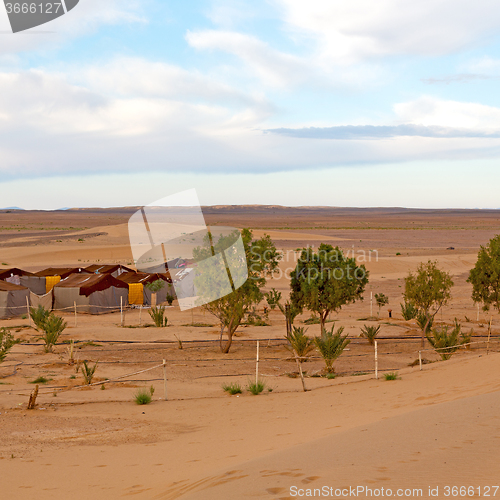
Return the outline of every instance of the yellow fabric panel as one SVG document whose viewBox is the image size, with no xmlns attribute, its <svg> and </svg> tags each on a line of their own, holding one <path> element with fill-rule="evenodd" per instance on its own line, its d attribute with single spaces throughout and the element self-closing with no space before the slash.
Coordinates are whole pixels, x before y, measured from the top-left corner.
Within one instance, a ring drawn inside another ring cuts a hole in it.
<svg viewBox="0 0 500 500">
<path fill-rule="evenodd" d="M 52 290 L 55 285 L 61 281 L 61 277 L 59 276 L 49 276 L 47 277 L 46 278 L 46 293 L 48 293 Z"/>
<path fill-rule="evenodd" d="M 143 284 L 139 283 L 132 283 L 130 284 L 129 285 L 129 304 L 139 305 L 143 305 L 144 296 L 143 295 Z"/>
</svg>

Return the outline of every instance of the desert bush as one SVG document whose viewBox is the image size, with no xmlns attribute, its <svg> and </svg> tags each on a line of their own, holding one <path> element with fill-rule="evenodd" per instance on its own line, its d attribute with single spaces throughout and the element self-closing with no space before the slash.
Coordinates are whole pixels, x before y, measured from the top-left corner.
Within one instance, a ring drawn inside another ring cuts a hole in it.
<svg viewBox="0 0 500 500">
<path fill-rule="evenodd" d="M 250 394 L 256 395 L 260 394 L 263 391 L 265 387 L 265 383 L 261 381 L 257 382 L 249 383 L 247 387 L 247 390 L 252 393 Z"/>
<path fill-rule="evenodd" d="M 50 310 L 45 309 L 43 306 L 40 305 L 36 308 L 30 307 L 30 316 L 37 330 L 43 331 L 45 323 L 51 314 L 52 314 Z"/>
<path fill-rule="evenodd" d="M 39 376 L 34 380 L 28 383 L 33 384 L 45 384 L 52 380 L 52 379 L 41 376 Z"/>
<path fill-rule="evenodd" d="M 326 369 L 328 373 L 334 373 L 333 363 L 342 353 L 345 348 L 350 342 L 346 335 L 342 336 L 345 327 L 340 327 L 334 335 L 334 331 L 335 323 L 332 327 L 329 331 L 324 328 L 323 327 L 321 336 L 314 339 L 316 346 L 324 360 L 326 365 Z"/>
<path fill-rule="evenodd" d="M 167 325 L 168 319 L 165 315 L 165 307 L 163 306 L 155 306 L 157 307 L 152 307 L 149 311 L 150 316 L 152 319 L 156 327 L 166 327 Z"/>
<path fill-rule="evenodd" d="M 237 383 L 232 383 L 230 384 L 223 384 L 222 387 L 225 392 L 227 392 L 232 395 L 239 394 L 243 393 L 242 392 L 241 386 Z"/>
<path fill-rule="evenodd" d="M 386 295 L 382 293 L 378 294 L 376 292 L 375 297 L 378 308 L 378 316 L 380 315 L 380 311 L 383 306 L 388 304 L 389 303 L 389 299 Z"/>
<path fill-rule="evenodd" d="M 327 379 L 332 380 L 330 379 L 334 379 L 336 378 L 336 374 L 334 373 L 327 373 L 326 376 Z"/>
<path fill-rule="evenodd" d="M 404 320 L 409 321 L 413 319 L 417 316 L 418 312 L 418 310 L 412 302 L 405 302 L 404 304 L 400 304 L 401 308 L 401 312 L 404 319 Z"/>
<path fill-rule="evenodd" d="M 136 404 L 141 405 L 149 404 L 152 400 L 152 396 L 150 390 L 145 389 L 141 389 L 134 394 L 134 399 L 136 403 Z"/>
<path fill-rule="evenodd" d="M 174 300 L 174 296 L 169 294 L 167 294 L 166 299 L 167 302 L 169 306 L 171 306 Z"/>
<path fill-rule="evenodd" d="M 385 373 L 384 376 L 386 381 L 392 380 L 396 380 L 398 377 L 398 372 L 387 372 L 389 373 Z"/>
<path fill-rule="evenodd" d="M 270 326 L 270 325 L 267 321 L 268 317 L 266 313 L 263 317 L 257 313 L 255 306 L 252 310 L 247 313 L 246 323 L 247 325 L 258 326 Z"/>
<path fill-rule="evenodd" d="M 5 328 L 0 328 L 0 363 L 3 362 L 10 350 L 14 345 L 20 342 L 20 340 L 14 338 L 10 331 Z"/>
<path fill-rule="evenodd" d="M 370 344 L 374 344 L 375 339 L 378 334 L 380 330 L 380 326 L 376 326 L 364 325 L 361 329 L 361 335 L 367 338 Z"/>
<path fill-rule="evenodd" d="M 268 305 L 271 310 L 274 310 L 279 303 L 282 297 L 282 294 L 274 288 L 273 287 L 270 291 L 264 294 L 265 297 Z"/>
<path fill-rule="evenodd" d="M 296 353 L 301 363 L 306 358 L 313 349 L 314 351 L 315 345 L 313 339 L 307 336 L 305 333 L 308 330 L 303 327 L 298 327 L 292 326 L 292 332 L 288 338 L 289 344 L 285 347 L 289 350 Z"/>
<path fill-rule="evenodd" d="M 97 361 L 94 365 L 95 366 L 90 366 L 87 362 L 87 360 L 84 360 L 82 364 L 81 369 L 85 382 L 85 384 L 90 385 L 92 382 L 93 377 L 95 373 L 98 363 Z"/>
<path fill-rule="evenodd" d="M 37 340 L 43 340 L 44 344 L 44 348 L 45 352 L 52 352 L 53 347 L 57 342 L 60 336 L 67 326 L 67 323 L 60 317 L 52 313 L 50 313 L 44 322 L 42 328 L 43 334 Z"/>
<path fill-rule="evenodd" d="M 462 342 L 459 337 L 461 332 L 461 325 L 456 321 L 453 328 L 450 332 L 448 326 L 442 328 L 434 329 L 426 335 L 428 340 L 438 354 L 441 356 L 442 360 L 450 359 L 453 354 L 459 347 Z"/>
<path fill-rule="evenodd" d="M 434 317 L 430 316 L 432 317 L 427 318 L 426 314 L 422 311 L 421 311 L 417 314 L 416 319 L 416 321 L 420 329 L 423 331 L 427 322 L 428 319 L 429 321 L 427 328 L 426 334 L 430 332 L 432 328 L 433 324 Z"/>
</svg>

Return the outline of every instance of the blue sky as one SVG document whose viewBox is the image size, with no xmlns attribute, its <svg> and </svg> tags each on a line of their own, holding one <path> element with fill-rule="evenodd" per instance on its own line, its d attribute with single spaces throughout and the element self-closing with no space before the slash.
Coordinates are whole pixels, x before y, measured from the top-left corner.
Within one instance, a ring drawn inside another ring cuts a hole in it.
<svg viewBox="0 0 500 500">
<path fill-rule="evenodd" d="M 251 204 L 499 208 L 500 164 L 500 3 L 496 0 L 423 0 L 415 4 L 393 0 L 285 0 L 249 1 L 81 0 L 78 6 L 66 15 L 31 32 L 10 34 L 6 12 L 0 4 L 0 206 L 47 209 L 60 207 L 143 205 L 178 191 L 196 187 L 202 204 Z"/>
</svg>

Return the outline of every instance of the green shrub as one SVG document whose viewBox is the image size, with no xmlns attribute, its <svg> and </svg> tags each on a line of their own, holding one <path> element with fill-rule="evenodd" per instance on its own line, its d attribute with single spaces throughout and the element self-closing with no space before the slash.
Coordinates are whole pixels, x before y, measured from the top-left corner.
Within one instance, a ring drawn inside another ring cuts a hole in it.
<svg viewBox="0 0 500 500">
<path fill-rule="evenodd" d="M 376 293 L 375 296 L 376 301 L 378 308 L 378 316 L 380 315 L 380 311 L 383 306 L 388 304 L 389 303 L 389 299 L 385 294 L 381 293 L 380 294 Z"/>
<path fill-rule="evenodd" d="M 34 380 L 28 383 L 33 384 L 43 384 L 47 383 L 53 379 L 48 378 L 50 379 L 40 376 Z"/>
<path fill-rule="evenodd" d="M 165 286 L 165 281 L 161 279 L 159 279 L 145 285 L 146 288 L 153 293 L 157 293 L 159 291 Z"/>
<path fill-rule="evenodd" d="M 461 333 L 461 325 L 456 321 L 452 331 L 449 331 L 448 326 L 436 329 L 432 329 L 432 332 L 426 335 L 428 340 L 438 354 L 441 356 L 442 360 L 450 359 L 453 354 L 459 347 L 462 342 L 459 337 Z"/>
<path fill-rule="evenodd" d="M 134 399 L 137 405 L 145 405 L 151 403 L 152 399 L 152 397 L 150 391 L 146 389 L 141 389 L 134 395 Z"/>
<path fill-rule="evenodd" d="M 167 302 L 169 306 L 171 306 L 173 302 L 175 297 L 173 295 L 167 294 L 166 299 Z"/>
<path fill-rule="evenodd" d="M 370 344 L 374 344 L 375 339 L 378 334 L 380 330 L 380 326 L 374 326 L 364 325 L 361 329 L 361 335 L 367 338 Z"/>
<path fill-rule="evenodd" d="M 396 380 L 398 377 L 398 372 L 388 372 L 390 373 L 385 373 L 384 376 L 386 381 L 392 380 Z"/>
<path fill-rule="evenodd" d="M 96 370 L 98 363 L 97 361 L 94 365 L 95 366 L 90 366 L 87 362 L 87 360 L 84 360 L 82 364 L 81 370 L 86 384 L 89 385 L 92 383 L 92 380 Z"/>
<path fill-rule="evenodd" d="M 328 373 L 334 373 L 333 363 L 342 353 L 345 348 L 350 342 L 346 335 L 342 336 L 345 327 L 340 327 L 334 335 L 334 330 L 335 324 L 334 324 L 329 332 L 324 327 L 321 337 L 314 337 L 315 344 L 324 360 L 326 365 L 326 369 Z"/>
<path fill-rule="evenodd" d="M 9 352 L 12 347 L 20 342 L 20 340 L 14 338 L 10 331 L 5 328 L 0 328 L 0 363 L 3 362 L 5 358 Z"/>
<path fill-rule="evenodd" d="M 168 319 L 165 315 L 165 307 L 163 306 L 155 306 L 157 307 L 152 307 L 149 311 L 150 316 L 152 319 L 156 327 L 166 327 L 167 325 Z"/>
<path fill-rule="evenodd" d="M 334 379 L 336 378 L 336 374 L 334 373 L 327 373 L 326 376 L 327 379 Z"/>
<path fill-rule="evenodd" d="M 265 387 L 265 383 L 261 381 L 250 383 L 249 383 L 246 389 L 254 395 L 257 395 L 261 393 L 264 389 Z"/>
<path fill-rule="evenodd" d="M 222 385 L 223 390 L 228 393 L 232 395 L 239 394 L 243 393 L 242 392 L 241 386 L 237 383 L 232 383 L 230 384 L 226 384 Z"/>
<path fill-rule="evenodd" d="M 271 310 L 274 310 L 280 301 L 282 297 L 282 294 L 274 288 L 273 287 L 270 291 L 264 294 L 265 297 L 268 305 Z"/>
<path fill-rule="evenodd" d="M 44 308 L 43 306 L 39 305 L 38 308 L 30 308 L 30 315 L 37 330 L 42 331 L 44 330 L 44 326 L 46 321 L 49 317 L 51 315 L 51 311 Z"/>
<path fill-rule="evenodd" d="M 50 313 L 43 323 L 42 329 L 44 333 L 37 340 L 43 340 L 44 344 L 44 348 L 45 352 L 52 352 L 53 347 L 57 342 L 61 334 L 65 329 L 67 327 L 67 323 L 60 317 L 52 313 Z"/>
<path fill-rule="evenodd" d="M 412 302 L 405 302 L 404 304 L 400 304 L 401 308 L 401 312 L 403 317 L 406 321 L 409 321 L 413 319 L 417 316 L 418 312 L 418 310 Z"/>
<path fill-rule="evenodd" d="M 313 349 L 314 351 L 315 345 L 313 339 L 305 335 L 306 329 L 303 327 L 298 327 L 292 326 L 292 332 L 288 339 L 290 345 L 286 346 L 288 350 L 296 353 L 298 357 L 301 362 L 306 358 Z"/>
</svg>

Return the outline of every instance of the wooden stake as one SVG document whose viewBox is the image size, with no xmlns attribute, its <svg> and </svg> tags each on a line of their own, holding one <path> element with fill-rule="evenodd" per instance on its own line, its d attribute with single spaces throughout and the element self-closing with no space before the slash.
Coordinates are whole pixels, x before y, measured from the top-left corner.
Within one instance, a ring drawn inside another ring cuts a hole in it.
<svg viewBox="0 0 500 500">
<path fill-rule="evenodd" d="M 378 379 L 378 346 L 377 341 L 376 339 L 374 343 L 375 355 L 375 378 Z"/>
<path fill-rule="evenodd" d="M 32 325 L 30 311 L 29 300 L 27 295 L 26 297 L 27 310 L 27 314 L 29 321 L 29 326 L 31 327 Z"/>
<path fill-rule="evenodd" d="M 257 346 L 256 363 L 256 385 L 258 384 L 259 374 L 259 340 L 257 340 Z"/>
<path fill-rule="evenodd" d="M 164 384 L 164 400 L 167 401 L 167 376 L 166 365 L 166 361 L 167 360 L 163 359 L 163 366 Z"/>
<path fill-rule="evenodd" d="M 373 315 L 373 292 L 370 292 L 370 319 Z"/>
<path fill-rule="evenodd" d="M 422 370 L 422 358 L 421 351 L 419 351 L 419 366 L 421 372 Z"/>
<path fill-rule="evenodd" d="M 27 409 L 34 409 L 36 405 L 36 401 L 38 393 L 39 388 L 38 383 L 35 387 L 35 388 L 31 394 L 30 393 L 28 405 Z"/>
<path fill-rule="evenodd" d="M 487 356 L 489 354 L 490 338 L 491 334 L 492 316 L 490 316 L 490 319 L 488 331 L 487 348 L 487 353 L 486 351 Z"/>
<path fill-rule="evenodd" d="M 121 295 L 120 299 L 120 303 L 121 317 L 121 325 L 123 328 L 124 324 L 123 307 L 123 298 Z"/>
<path fill-rule="evenodd" d="M 140 305 L 139 320 L 139 326 L 141 326 L 141 322 L 142 318 L 141 319 L 142 313 L 142 305 Z"/>
<path fill-rule="evenodd" d="M 76 301 L 74 301 L 74 309 L 75 323 L 75 327 L 77 327 L 77 308 Z"/>
</svg>

